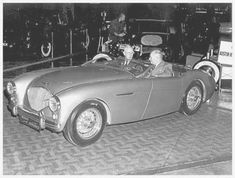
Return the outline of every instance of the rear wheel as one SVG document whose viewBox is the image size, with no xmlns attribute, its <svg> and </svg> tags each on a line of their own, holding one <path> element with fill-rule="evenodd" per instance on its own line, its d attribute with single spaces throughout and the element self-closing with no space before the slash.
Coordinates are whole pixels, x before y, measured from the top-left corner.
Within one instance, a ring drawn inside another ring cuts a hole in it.
<svg viewBox="0 0 235 178">
<path fill-rule="evenodd" d="M 102 134 L 104 128 L 107 120 L 105 108 L 104 109 L 103 105 L 96 101 L 90 101 L 88 102 L 83 104 L 75 109 L 71 115 L 70 119 L 68 120 L 64 130 L 64 135 L 67 140 L 71 143 L 76 145 L 85 146 L 89 145 L 93 143 L 99 139 Z"/>
<path fill-rule="evenodd" d="M 203 101 L 203 90 L 202 85 L 198 82 L 192 82 L 187 89 L 185 93 L 185 95 L 182 101 L 181 107 L 180 111 L 186 115 L 191 115 L 195 113 L 200 108 Z"/>
</svg>

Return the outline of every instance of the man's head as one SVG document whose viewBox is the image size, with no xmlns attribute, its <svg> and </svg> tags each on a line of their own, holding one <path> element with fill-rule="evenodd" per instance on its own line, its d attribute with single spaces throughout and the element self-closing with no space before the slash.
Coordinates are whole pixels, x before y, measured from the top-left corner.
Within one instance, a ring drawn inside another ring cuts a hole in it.
<svg viewBox="0 0 235 178">
<path fill-rule="evenodd" d="M 119 18 L 119 22 L 125 21 L 125 14 L 124 13 L 120 13 L 118 20 Z"/>
<path fill-rule="evenodd" d="M 129 45 L 126 45 L 124 49 L 123 53 L 125 57 L 125 60 L 127 61 L 128 65 L 131 60 L 132 60 L 134 52 L 133 48 Z"/>
<path fill-rule="evenodd" d="M 152 64 L 157 66 L 159 63 L 163 61 L 163 56 L 164 54 L 161 50 L 157 49 L 155 50 L 150 53 L 150 58 L 149 59 Z"/>
</svg>

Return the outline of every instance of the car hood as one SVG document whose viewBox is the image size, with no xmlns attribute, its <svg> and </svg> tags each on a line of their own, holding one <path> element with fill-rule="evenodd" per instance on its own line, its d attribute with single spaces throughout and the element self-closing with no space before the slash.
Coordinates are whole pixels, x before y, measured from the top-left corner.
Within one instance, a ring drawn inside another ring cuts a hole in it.
<svg viewBox="0 0 235 178">
<path fill-rule="evenodd" d="M 131 74 L 128 73 L 117 69 L 110 68 L 103 66 L 98 66 L 93 65 L 89 66 L 82 66 L 67 68 L 58 71 L 54 71 L 50 73 L 45 74 L 39 77 L 32 82 L 30 86 L 33 87 L 43 87 L 49 90 L 53 94 L 55 94 L 66 89 L 79 85 L 84 84 L 99 82 L 103 81 L 101 82 L 112 80 L 116 80 L 132 78 Z"/>
</svg>

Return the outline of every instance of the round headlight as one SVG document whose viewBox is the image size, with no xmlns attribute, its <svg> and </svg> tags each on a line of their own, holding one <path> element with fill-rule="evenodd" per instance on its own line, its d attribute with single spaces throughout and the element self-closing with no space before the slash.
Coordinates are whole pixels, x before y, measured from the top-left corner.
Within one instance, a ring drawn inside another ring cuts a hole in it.
<svg viewBox="0 0 235 178">
<path fill-rule="evenodd" d="M 16 87 L 14 82 L 8 82 L 6 87 L 7 91 L 10 95 L 14 94 L 16 91 Z"/>
<path fill-rule="evenodd" d="M 59 99 L 55 96 L 53 96 L 53 97 L 49 99 L 49 107 L 52 112 L 53 112 L 57 111 L 60 107 L 60 103 Z"/>
</svg>

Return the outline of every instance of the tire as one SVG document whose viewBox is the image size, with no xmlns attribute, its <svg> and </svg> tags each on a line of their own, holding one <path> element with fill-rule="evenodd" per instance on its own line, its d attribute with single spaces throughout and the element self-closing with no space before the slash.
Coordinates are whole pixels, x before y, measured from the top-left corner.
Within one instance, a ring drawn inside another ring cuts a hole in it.
<svg viewBox="0 0 235 178">
<path fill-rule="evenodd" d="M 191 115 L 197 112 L 199 108 L 200 108 L 203 101 L 203 90 L 202 86 L 199 82 L 193 81 L 186 90 L 185 92 L 185 96 L 183 98 L 180 110 L 183 114 L 187 115 Z"/>
<path fill-rule="evenodd" d="M 52 46 L 50 42 L 47 42 L 46 45 L 42 44 L 41 47 L 41 53 L 43 57 L 48 57 L 50 55 L 52 48 Z M 46 47 L 46 52 L 45 50 Z"/>
<path fill-rule="evenodd" d="M 63 132 L 64 132 L 64 137 L 71 143 L 75 145 L 83 146 L 87 146 L 95 142 L 101 137 L 102 133 L 107 121 L 107 116 L 106 111 L 103 105 L 97 101 L 89 101 L 83 104 L 82 104 L 75 108 L 66 124 L 66 125 Z"/>
<path fill-rule="evenodd" d="M 66 140 L 71 143 L 71 144 L 76 145 L 73 141 L 71 137 L 70 133 L 68 129 L 67 124 L 66 124 L 65 128 L 64 126 L 63 134 Z"/>
<path fill-rule="evenodd" d="M 193 67 L 193 69 L 200 69 L 206 72 L 213 77 L 216 83 L 218 83 L 220 76 L 220 67 L 214 62 L 210 60 L 204 60 L 197 62 Z"/>
</svg>

